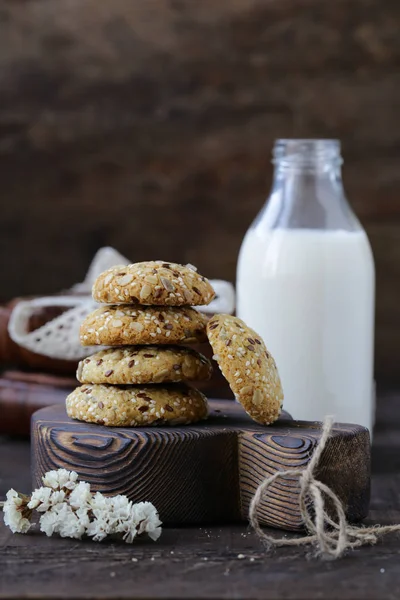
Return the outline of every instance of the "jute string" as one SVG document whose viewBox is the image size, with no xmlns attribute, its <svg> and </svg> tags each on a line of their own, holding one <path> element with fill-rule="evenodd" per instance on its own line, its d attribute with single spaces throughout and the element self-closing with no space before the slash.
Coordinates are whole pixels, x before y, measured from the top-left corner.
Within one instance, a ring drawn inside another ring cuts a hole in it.
<svg viewBox="0 0 400 600">
<path fill-rule="evenodd" d="M 375 544 L 379 538 L 389 533 L 400 531 L 400 524 L 385 526 L 376 525 L 367 527 L 350 525 L 347 520 L 342 502 L 334 492 L 326 485 L 314 477 L 315 473 L 333 426 L 333 421 L 332 417 L 327 417 L 324 423 L 320 440 L 306 469 L 301 471 L 294 469 L 278 472 L 268 477 L 260 484 L 251 501 L 249 511 L 249 521 L 258 536 L 264 543 L 269 550 L 279 547 L 288 546 L 301 546 L 314 545 L 316 549 L 316 554 L 324 558 L 339 558 L 348 550 L 368 544 Z M 307 532 L 305 536 L 293 538 L 280 537 L 276 538 L 266 533 L 260 526 L 258 512 L 261 503 L 271 485 L 276 481 L 287 478 L 299 478 L 300 489 L 299 498 L 300 512 Z M 332 517 L 328 514 L 327 503 L 328 500 Z"/>
</svg>

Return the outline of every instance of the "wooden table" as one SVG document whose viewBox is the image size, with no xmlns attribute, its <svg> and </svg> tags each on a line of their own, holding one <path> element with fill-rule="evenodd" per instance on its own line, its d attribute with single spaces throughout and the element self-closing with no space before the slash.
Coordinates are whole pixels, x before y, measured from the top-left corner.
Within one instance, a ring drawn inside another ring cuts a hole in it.
<svg viewBox="0 0 400 600">
<path fill-rule="evenodd" d="M 124 598 L 164 599 L 169 598 L 250 598 L 311 600 L 319 598 L 349 600 L 397 600 L 400 596 L 400 538 L 392 534 L 376 546 L 359 549 L 339 561 L 307 560 L 304 550 L 280 549 L 273 555 L 266 555 L 256 537 L 244 526 L 173 529 L 165 529 L 159 542 L 141 541 L 130 546 L 123 543 L 104 543 L 47 538 L 43 534 L 13 535 L 0 523 L 0 598 Z M 373 451 L 373 475 L 371 512 L 368 522 L 386 524 L 400 521 L 400 394 L 386 393 L 380 395 Z M 28 440 L 4 438 L 0 439 L 0 498 L 11 487 L 24 492 L 30 492 L 29 445 Z"/>
</svg>

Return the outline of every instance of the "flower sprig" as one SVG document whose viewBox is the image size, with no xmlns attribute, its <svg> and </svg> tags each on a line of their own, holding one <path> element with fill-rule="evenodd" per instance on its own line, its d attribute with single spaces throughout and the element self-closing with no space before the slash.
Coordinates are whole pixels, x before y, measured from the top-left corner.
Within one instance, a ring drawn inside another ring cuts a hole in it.
<svg viewBox="0 0 400 600">
<path fill-rule="evenodd" d="M 156 508 L 149 502 L 132 503 L 125 495 L 105 496 L 99 492 L 92 493 L 88 482 L 79 481 L 77 472 L 60 469 L 47 472 L 42 479 L 43 485 L 29 496 L 19 493 L 12 489 L 8 491 L 3 507 L 4 523 L 15 533 L 26 533 L 32 526 L 32 519 L 34 510 L 40 514 L 39 522 L 40 530 L 48 536 L 58 534 L 62 537 L 81 539 L 84 534 L 96 541 L 102 541 L 107 535 L 120 534 L 127 543 L 131 543 L 137 535 L 146 534 L 155 541 L 161 536 L 161 523 Z"/>
</svg>

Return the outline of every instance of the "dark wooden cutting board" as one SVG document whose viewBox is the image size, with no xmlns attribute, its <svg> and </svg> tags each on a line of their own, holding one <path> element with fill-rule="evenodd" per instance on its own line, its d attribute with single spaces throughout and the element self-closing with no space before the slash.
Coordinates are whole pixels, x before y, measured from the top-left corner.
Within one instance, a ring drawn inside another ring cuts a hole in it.
<svg viewBox="0 0 400 600">
<path fill-rule="evenodd" d="M 32 464 L 33 486 L 40 486 L 43 474 L 50 469 L 63 468 L 77 471 L 81 478 L 91 483 L 94 489 L 109 494 L 126 494 L 134 501 L 149 500 L 155 504 L 165 524 L 224 523 L 246 520 L 251 498 L 260 482 L 267 476 L 281 470 L 306 467 L 321 436 L 321 423 L 294 421 L 285 412 L 276 423 L 267 427 L 257 424 L 248 417 L 238 403 L 225 400 L 210 400 L 211 413 L 209 420 L 193 425 L 174 427 L 120 428 L 87 424 L 69 419 L 63 406 L 50 407 L 37 411 L 32 417 Z M 369 501 L 370 469 L 370 446 L 368 430 L 361 426 L 338 424 L 334 427 L 321 458 L 317 476 L 337 493 L 346 508 L 349 521 L 357 521 L 367 516 Z M 263 524 L 295 531 L 303 527 L 298 503 L 299 486 L 297 477 L 275 482 L 261 508 L 260 517 Z"/>
</svg>

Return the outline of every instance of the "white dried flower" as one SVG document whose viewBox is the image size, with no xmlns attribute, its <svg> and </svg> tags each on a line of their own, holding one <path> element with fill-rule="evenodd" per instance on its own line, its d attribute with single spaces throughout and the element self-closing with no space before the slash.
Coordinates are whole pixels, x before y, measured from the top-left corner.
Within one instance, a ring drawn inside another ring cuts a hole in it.
<svg viewBox="0 0 400 600">
<path fill-rule="evenodd" d="M 100 516 L 104 511 L 108 510 L 108 497 L 105 496 L 99 492 L 97 492 L 92 496 L 91 503 L 91 508 L 95 516 Z"/>
<path fill-rule="evenodd" d="M 138 531 L 139 535 L 145 532 L 149 535 L 149 537 L 155 541 L 161 536 L 161 522 L 157 511 L 153 504 L 149 502 L 139 502 L 141 503 L 134 504 L 132 508 L 132 516 L 139 524 Z"/>
<path fill-rule="evenodd" d="M 107 537 L 110 533 L 114 533 L 110 529 L 109 523 L 107 518 L 96 518 L 87 525 L 86 534 L 90 537 L 92 537 L 94 541 L 101 541 Z"/>
<path fill-rule="evenodd" d="M 3 507 L 4 519 L 4 523 L 10 528 L 13 533 L 26 533 L 31 526 L 30 519 L 31 512 L 27 507 L 27 499 L 23 496 L 18 494 L 14 489 L 10 489 L 6 495 L 7 499 Z"/>
<path fill-rule="evenodd" d="M 69 503 L 72 508 L 77 509 L 83 508 L 88 509 L 92 498 L 92 494 L 90 488 L 90 483 L 80 481 L 76 486 L 71 493 L 69 497 Z"/>
<path fill-rule="evenodd" d="M 51 536 L 53 533 L 57 533 L 62 537 L 67 537 L 80 539 L 85 532 L 85 525 L 78 516 L 66 502 L 54 506 L 40 517 L 40 528 L 47 536 Z"/>
<path fill-rule="evenodd" d="M 32 493 L 31 498 L 27 506 L 31 509 L 36 509 L 40 511 L 45 511 L 49 509 L 51 505 L 50 498 L 53 492 L 51 488 L 46 487 L 42 487 L 37 489 Z"/>
<path fill-rule="evenodd" d="M 68 504 L 65 503 L 54 508 L 54 510 L 59 510 L 59 519 L 58 532 L 61 537 L 68 537 L 77 539 L 81 539 L 86 530 L 85 524 L 77 514 L 72 509 Z"/>
<path fill-rule="evenodd" d="M 126 496 L 122 495 L 119 495 L 111 497 L 107 499 L 109 507 L 109 521 L 116 525 L 120 522 L 124 521 L 130 517 L 132 503 Z"/>
<path fill-rule="evenodd" d="M 40 518 L 40 530 L 46 534 L 49 537 L 57 531 L 58 523 L 58 512 L 51 510 L 44 513 Z"/>
<path fill-rule="evenodd" d="M 61 491 L 53 491 L 50 498 L 52 506 L 54 506 L 57 504 L 63 503 L 65 498 L 65 494 L 64 490 L 59 490 Z"/>
<path fill-rule="evenodd" d="M 123 539 L 128 543 L 132 543 L 134 539 L 138 533 L 138 522 L 133 519 L 128 519 L 119 524 L 116 533 L 123 533 Z"/>
<path fill-rule="evenodd" d="M 77 481 L 77 473 L 59 469 L 47 473 L 43 478 L 44 486 L 34 491 L 30 497 L 19 494 L 14 490 L 7 492 L 7 500 L 4 505 L 4 522 L 15 532 L 25 533 L 30 527 L 30 518 L 34 509 L 41 514 L 39 521 L 41 531 L 50 536 L 56 533 L 63 537 L 79 539 L 85 534 L 91 537 L 96 541 L 100 541 L 108 535 L 120 533 L 128 544 L 138 535 L 146 533 L 155 541 L 161 533 L 161 524 L 155 507 L 149 502 L 134 504 L 124 495 L 107 497 L 100 493 L 92 494 L 89 483 Z"/>
<path fill-rule="evenodd" d="M 89 527 L 90 521 L 89 512 L 88 508 L 84 507 L 86 508 L 79 508 L 79 509 L 75 511 L 75 513 L 79 520 L 81 524 L 85 529 L 85 534 L 88 527 Z"/>
<path fill-rule="evenodd" d="M 43 487 L 33 491 L 30 502 L 28 504 L 28 508 L 35 509 L 39 512 L 45 512 L 55 505 L 59 504 L 64 502 L 65 498 L 65 494 L 64 490 L 54 491 L 50 488 Z"/>
<path fill-rule="evenodd" d="M 130 517 L 132 503 L 126 496 L 120 495 L 112 497 L 105 497 L 98 491 L 92 499 L 90 507 L 95 519 L 89 524 L 88 533 L 94 540 L 99 541 L 108 535 L 120 532 L 120 524 L 124 522 Z"/>
<path fill-rule="evenodd" d="M 91 537 L 96 541 L 101 541 L 109 534 L 113 533 L 111 525 L 109 521 L 110 507 L 110 499 L 98 492 L 91 498 L 91 509 L 94 519 L 89 524 L 87 528 L 87 535 Z"/>
<path fill-rule="evenodd" d="M 142 503 L 134 504 L 130 503 L 129 509 L 129 513 L 125 518 L 121 519 L 115 524 L 115 533 L 124 533 L 123 538 L 127 543 L 131 543 L 136 536 L 146 532 L 154 541 L 157 540 L 161 533 L 161 522 L 158 517 L 158 514 L 154 506 L 149 502 L 140 502 Z"/>
<path fill-rule="evenodd" d="M 77 484 L 78 474 L 73 471 L 69 471 L 65 469 L 59 469 L 47 472 L 42 479 L 44 486 L 52 488 L 54 490 L 59 490 L 63 489 L 73 490 Z"/>
</svg>

